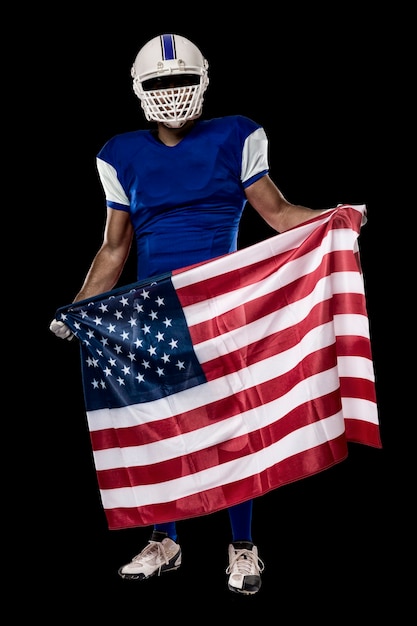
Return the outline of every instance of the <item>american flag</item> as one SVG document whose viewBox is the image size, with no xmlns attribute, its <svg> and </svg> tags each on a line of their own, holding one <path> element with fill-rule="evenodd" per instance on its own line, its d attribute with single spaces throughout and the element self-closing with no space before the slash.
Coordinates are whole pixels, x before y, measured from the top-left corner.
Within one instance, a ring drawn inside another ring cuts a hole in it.
<svg viewBox="0 0 417 626">
<path fill-rule="evenodd" d="M 79 341 L 85 406 L 101 500 L 110 529 L 144 526 L 208 514 L 236 504 L 333 466 L 347 457 L 349 441 L 381 448 L 367 305 L 358 242 L 361 227 L 366 221 L 366 205 L 340 205 L 297 227 L 239 251 L 200 264 L 123 287 L 58 309 L 57 318 L 67 323 Z"/>
</svg>

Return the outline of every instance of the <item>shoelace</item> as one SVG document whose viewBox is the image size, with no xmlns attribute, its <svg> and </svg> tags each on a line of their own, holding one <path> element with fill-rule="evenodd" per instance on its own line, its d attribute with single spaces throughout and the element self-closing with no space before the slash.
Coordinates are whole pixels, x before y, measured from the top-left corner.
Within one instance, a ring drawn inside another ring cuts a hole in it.
<svg viewBox="0 0 417 626">
<path fill-rule="evenodd" d="M 226 570 L 226 574 L 230 574 L 234 569 L 236 574 L 237 573 L 245 575 L 250 575 L 254 568 L 255 572 L 262 572 L 265 566 L 262 560 L 253 553 L 253 551 L 246 549 L 240 549 L 235 551 L 235 554 Z"/>
<path fill-rule="evenodd" d="M 159 557 L 162 558 L 166 565 L 169 561 L 169 558 L 167 556 L 165 548 L 162 542 L 154 541 L 150 540 L 148 544 L 142 551 L 131 560 L 135 562 L 140 562 L 143 560 L 150 560 L 155 557 Z M 159 572 L 163 563 L 160 563 Z"/>
</svg>

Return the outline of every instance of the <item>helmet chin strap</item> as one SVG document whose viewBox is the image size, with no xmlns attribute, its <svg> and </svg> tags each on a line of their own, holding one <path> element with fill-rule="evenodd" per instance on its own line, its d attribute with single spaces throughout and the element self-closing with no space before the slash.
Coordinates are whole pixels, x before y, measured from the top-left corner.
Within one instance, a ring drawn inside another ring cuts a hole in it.
<svg viewBox="0 0 417 626">
<path fill-rule="evenodd" d="M 163 125 L 168 128 L 171 128 L 176 129 L 181 128 L 185 124 L 187 120 L 183 120 L 185 121 L 177 122 L 163 122 Z"/>
</svg>

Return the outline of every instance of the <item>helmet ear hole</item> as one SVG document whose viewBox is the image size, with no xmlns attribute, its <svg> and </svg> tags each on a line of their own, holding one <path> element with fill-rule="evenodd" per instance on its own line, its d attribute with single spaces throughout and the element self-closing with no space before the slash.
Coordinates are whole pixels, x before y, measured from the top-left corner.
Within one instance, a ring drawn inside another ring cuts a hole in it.
<svg viewBox="0 0 417 626">
<path fill-rule="evenodd" d="M 179 35 L 165 34 L 154 38 L 142 47 L 137 55 L 131 70 L 134 92 L 140 100 L 146 119 L 158 122 L 176 124 L 201 117 L 204 95 L 208 85 L 208 63 L 198 48 L 189 40 Z"/>
</svg>

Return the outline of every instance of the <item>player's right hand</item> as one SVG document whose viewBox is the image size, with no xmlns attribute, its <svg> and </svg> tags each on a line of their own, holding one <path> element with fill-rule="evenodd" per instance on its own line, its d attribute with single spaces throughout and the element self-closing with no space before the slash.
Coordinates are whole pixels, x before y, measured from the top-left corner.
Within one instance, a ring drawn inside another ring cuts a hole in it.
<svg viewBox="0 0 417 626">
<path fill-rule="evenodd" d="M 72 340 L 74 336 L 72 332 L 68 326 L 63 322 L 55 319 L 50 323 L 49 329 L 58 337 L 62 339 Z"/>
</svg>

